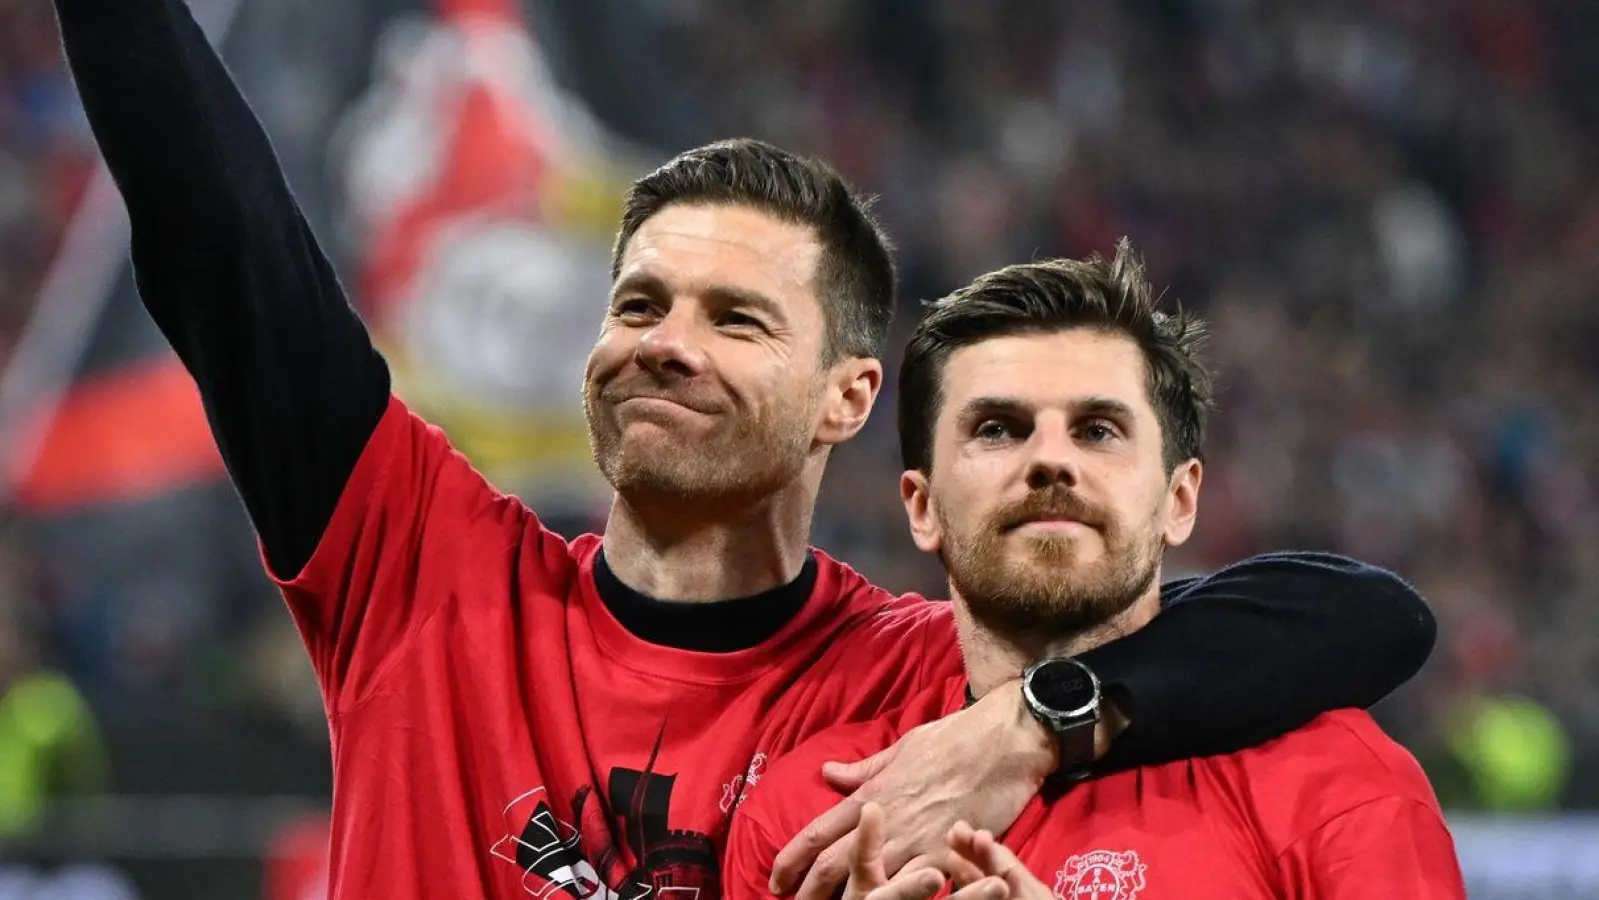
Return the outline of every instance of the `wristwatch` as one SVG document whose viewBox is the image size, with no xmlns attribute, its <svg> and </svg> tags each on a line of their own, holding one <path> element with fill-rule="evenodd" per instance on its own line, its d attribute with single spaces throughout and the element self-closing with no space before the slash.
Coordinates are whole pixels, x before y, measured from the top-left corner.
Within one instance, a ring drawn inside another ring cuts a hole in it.
<svg viewBox="0 0 1599 900">
<path fill-rule="evenodd" d="M 1060 750 L 1060 764 L 1056 774 L 1061 777 L 1084 774 L 1095 758 L 1095 733 L 1101 714 L 1101 687 L 1097 676 L 1084 664 L 1074 659 L 1054 658 L 1035 663 L 1023 673 L 1022 694 L 1029 712 L 1054 736 Z"/>
</svg>

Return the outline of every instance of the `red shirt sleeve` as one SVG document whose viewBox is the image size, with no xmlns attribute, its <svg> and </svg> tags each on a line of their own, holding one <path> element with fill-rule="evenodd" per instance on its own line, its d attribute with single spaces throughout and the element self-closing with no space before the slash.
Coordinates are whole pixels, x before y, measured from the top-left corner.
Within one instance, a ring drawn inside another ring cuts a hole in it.
<svg viewBox="0 0 1599 900">
<path fill-rule="evenodd" d="M 774 896 L 767 887 L 775 859 L 784 844 L 772 837 L 756 799 L 752 799 L 744 804 L 735 816 L 731 827 L 722 867 L 722 900 L 768 900 Z"/>
<path fill-rule="evenodd" d="M 1281 896 L 1303 900 L 1352 900 L 1362 897 L 1389 897 L 1422 900 L 1453 900 L 1466 896 L 1450 835 L 1429 782 L 1413 756 L 1384 733 L 1364 710 L 1342 710 L 1324 714 L 1307 726 L 1255 748 L 1210 762 L 1225 774 L 1226 789 L 1249 800 L 1251 824 L 1269 860 L 1274 860 Z"/>
<path fill-rule="evenodd" d="M 308 651 L 330 716 L 361 699 L 439 609 L 456 597 L 505 597 L 526 541 L 537 542 L 532 552 L 545 556 L 564 551 L 565 542 L 541 529 L 531 512 L 517 499 L 496 492 L 449 443 L 441 431 L 417 417 L 393 396 L 343 490 L 331 520 L 308 564 L 294 576 L 268 571 L 281 588 Z"/>
<path fill-rule="evenodd" d="M 1369 801 L 1332 819 L 1287 849 L 1279 860 L 1286 897 L 1296 900 L 1363 900 L 1374 897 L 1404 898 L 1408 900 L 1464 900 L 1466 893 L 1451 837 L 1437 808 L 1411 797 L 1392 796 Z"/>
<path fill-rule="evenodd" d="M 958 676 L 921 693 L 899 709 L 869 721 L 838 726 L 817 735 L 775 761 L 760 782 L 752 787 L 735 813 L 723 859 L 723 900 L 769 900 L 768 882 L 778 852 L 817 817 L 844 799 L 821 777 L 822 764 L 831 761 L 855 761 L 890 747 L 911 728 L 939 718 L 964 691 L 964 678 Z"/>
<path fill-rule="evenodd" d="M 768 900 L 773 896 L 767 887 L 777 853 L 810 822 L 844 798 L 825 782 L 820 771 L 827 761 L 860 759 L 891 746 L 903 731 L 899 713 L 872 721 L 841 726 L 814 737 L 776 761 L 736 810 L 724 854 L 722 874 L 724 900 Z"/>
</svg>

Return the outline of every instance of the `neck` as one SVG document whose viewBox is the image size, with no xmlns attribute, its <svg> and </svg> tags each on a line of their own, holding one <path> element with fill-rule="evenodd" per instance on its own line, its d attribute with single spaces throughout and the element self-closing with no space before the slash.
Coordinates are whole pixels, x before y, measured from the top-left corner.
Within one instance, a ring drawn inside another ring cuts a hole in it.
<svg viewBox="0 0 1599 900">
<path fill-rule="evenodd" d="M 616 495 L 602 539 L 608 565 L 625 585 L 652 598 L 688 602 L 717 602 L 751 596 L 791 582 L 799 576 L 806 557 L 822 465 L 814 460 L 801 476 L 774 494 L 745 502 Z"/>
<path fill-rule="evenodd" d="M 1044 630 L 1021 634 L 1006 633 L 988 626 L 973 617 L 964 601 L 957 594 L 952 598 L 959 640 L 968 679 L 973 695 L 980 698 L 989 690 L 1021 676 L 1028 666 L 1043 659 L 1074 656 L 1136 631 L 1151 621 L 1160 609 L 1160 584 L 1158 575 L 1150 587 L 1138 600 L 1110 620 L 1088 629 L 1067 633 L 1052 633 Z"/>
</svg>

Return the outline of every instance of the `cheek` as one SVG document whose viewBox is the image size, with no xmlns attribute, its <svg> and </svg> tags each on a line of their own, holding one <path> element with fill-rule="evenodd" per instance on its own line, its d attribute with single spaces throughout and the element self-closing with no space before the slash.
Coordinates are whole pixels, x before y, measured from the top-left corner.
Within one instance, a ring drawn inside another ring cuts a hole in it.
<svg viewBox="0 0 1599 900">
<path fill-rule="evenodd" d="M 711 365 L 724 375 L 730 393 L 744 397 L 755 405 L 775 408 L 794 415 L 814 409 L 824 384 L 820 374 L 767 356 L 762 357 L 741 353 L 723 353 Z"/>
<path fill-rule="evenodd" d="M 614 328 L 606 328 L 588 355 L 584 370 L 585 381 L 590 381 L 613 373 L 620 369 L 632 352 L 631 345 L 636 342 L 630 340 L 626 333 Z"/>
<path fill-rule="evenodd" d="M 1118 505 L 1116 511 L 1117 521 L 1123 529 L 1139 529 L 1153 526 L 1158 527 L 1162 521 L 1167 504 L 1166 486 L 1163 482 L 1152 485 L 1142 480 L 1136 487 L 1130 486 L 1122 495 L 1122 500 Z"/>
<path fill-rule="evenodd" d="M 952 484 L 959 494 L 975 508 L 991 509 L 1027 490 L 1026 481 L 1027 469 L 1025 457 L 1019 450 L 1010 448 L 980 448 L 966 451 L 959 447 L 952 447 L 944 456 L 954 462 L 951 466 Z"/>
<path fill-rule="evenodd" d="M 972 460 L 963 460 L 940 473 L 935 464 L 934 481 L 937 486 L 934 496 L 941 522 L 951 531 L 960 536 L 987 528 L 989 521 L 996 513 L 999 498 L 1004 496 L 1003 489 L 993 478 L 987 467 Z"/>
</svg>

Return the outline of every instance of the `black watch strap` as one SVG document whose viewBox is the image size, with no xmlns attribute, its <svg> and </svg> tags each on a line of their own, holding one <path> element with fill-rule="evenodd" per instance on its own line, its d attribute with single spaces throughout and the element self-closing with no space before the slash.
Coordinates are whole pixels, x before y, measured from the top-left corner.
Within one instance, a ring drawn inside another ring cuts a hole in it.
<svg viewBox="0 0 1599 900">
<path fill-rule="evenodd" d="M 1055 737 L 1060 755 L 1056 778 L 1071 778 L 1085 775 L 1095 760 L 1095 739 L 1100 717 L 1101 701 L 1099 680 L 1087 666 L 1073 659 L 1050 659 L 1034 665 L 1023 676 L 1023 700 L 1030 714 Z M 1056 680 L 1070 681 L 1071 689 L 1063 692 Z"/>
<path fill-rule="evenodd" d="M 1098 723 L 1097 719 L 1092 721 L 1076 722 L 1058 730 L 1052 730 L 1059 748 L 1060 762 L 1054 777 L 1058 779 L 1073 779 L 1085 777 L 1095 761 L 1095 740 Z M 1040 718 L 1041 723 L 1047 728 L 1051 727 L 1049 722 Z"/>
</svg>

